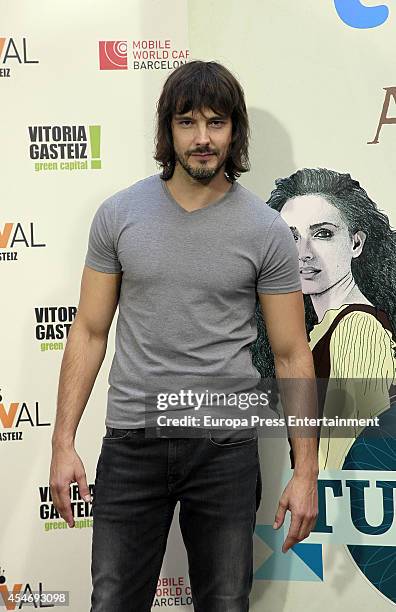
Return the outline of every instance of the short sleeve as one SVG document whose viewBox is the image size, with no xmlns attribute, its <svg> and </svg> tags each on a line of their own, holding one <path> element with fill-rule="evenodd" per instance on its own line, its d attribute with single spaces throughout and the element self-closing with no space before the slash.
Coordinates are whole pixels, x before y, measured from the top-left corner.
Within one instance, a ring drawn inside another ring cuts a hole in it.
<svg viewBox="0 0 396 612">
<path fill-rule="evenodd" d="M 100 272 L 115 273 L 121 272 L 122 268 L 118 258 L 115 246 L 114 225 L 114 200 L 108 199 L 103 202 L 97 210 L 93 218 L 89 232 L 88 247 L 85 260 L 86 265 Z"/>
<path fill-rule="evenodd" d="M 269 228 L 266 240 L 265 251 L 261 268 L 258 275 L 257 284 L 257 292 L 271 294 L 292 292 L 302 290 L 299 268 L 297 247 L 291 230 L 279 213 Z"/>
</svg>

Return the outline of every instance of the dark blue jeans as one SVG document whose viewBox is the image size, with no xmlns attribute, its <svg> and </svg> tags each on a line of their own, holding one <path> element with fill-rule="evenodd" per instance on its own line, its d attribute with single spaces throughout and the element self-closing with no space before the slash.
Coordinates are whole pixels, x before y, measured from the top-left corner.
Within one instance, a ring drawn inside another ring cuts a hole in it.
<svg viewBox="0 0 396 612">
<path fill-rule="evenodd" d="M 261 498 L 261 478 L 256 429 L 228 432 L 207 432 L 206 437 L 169 437 L 146 438 L 144 429 L 116 429 L 108 427 L 103 441 L 96 472 L 93 506 L 92 573 L 93 587 L 90 612 L 150 612 L 155 593 L 176 503 L 180 500 L 179 523 L 187 554 L 192 598 L 195 612 L 248 612 L 253 576 L 253 535 L 256 523 L 256 514 Z"/>
</svg>

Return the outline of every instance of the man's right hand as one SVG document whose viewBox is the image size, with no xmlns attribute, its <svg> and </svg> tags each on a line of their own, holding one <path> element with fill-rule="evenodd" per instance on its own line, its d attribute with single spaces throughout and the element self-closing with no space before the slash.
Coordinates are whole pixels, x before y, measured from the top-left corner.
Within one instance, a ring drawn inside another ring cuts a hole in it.
<svg viewBox="0 0 396 612">
<path fill-rule="evenodd" d="M 54 506 L 65 521 L 68 523 L 69 527 L 74 527 L 75 524 L 71 507 L 70 488 L 70 483 L 77 482 L 80 495 L 85 501 L 90 502 L 91 498 L 90 492 L 87 483 L 85 470 L 82 462 L 74 447 L 53 447 L 52 458 L 50 469 L 49 485 Z"/>
</svg>

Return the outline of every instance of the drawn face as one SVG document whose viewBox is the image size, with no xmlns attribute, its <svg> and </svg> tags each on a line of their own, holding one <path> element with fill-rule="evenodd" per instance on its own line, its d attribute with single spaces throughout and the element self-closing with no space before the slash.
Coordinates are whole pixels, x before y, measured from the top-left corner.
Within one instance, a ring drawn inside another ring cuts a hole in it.
<svg viewBox="0 0 396 612">
<path fill-rule="evenodd" d="M 298 251 L 303 294 L 319 294 L 328 290 L 344 279 L 351 271 L 351 259 L 359 256 L 362 250 L 365 236 L 363 232 L 358 232 L 351 238 L 346 224 L 341 216 L 340 211 L 321 195 L 317 194 L 298 196 L 287 201 L 280 212 L 281 215 L 290 227 L 293 233 Z"/>
</svg>

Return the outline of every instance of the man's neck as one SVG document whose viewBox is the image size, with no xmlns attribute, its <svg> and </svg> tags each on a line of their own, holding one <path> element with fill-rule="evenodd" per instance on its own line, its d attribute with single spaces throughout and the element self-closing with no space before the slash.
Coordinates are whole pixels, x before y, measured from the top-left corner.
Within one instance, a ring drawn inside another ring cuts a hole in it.
<svg viewBox="0 0 396 612">
<path fill-rule="evenodd" d="M 230 189 L 232 185 L 226 178 L 223 172 L 220 171 L 216 176 L 209 180 L 201 181 L 192 178 L 177 164 L 172 178 L 166 181 L 166 185 L 173 198 L 186 210 L 190 211 L 205 207 L 218 200 Z"/>
</svg>

